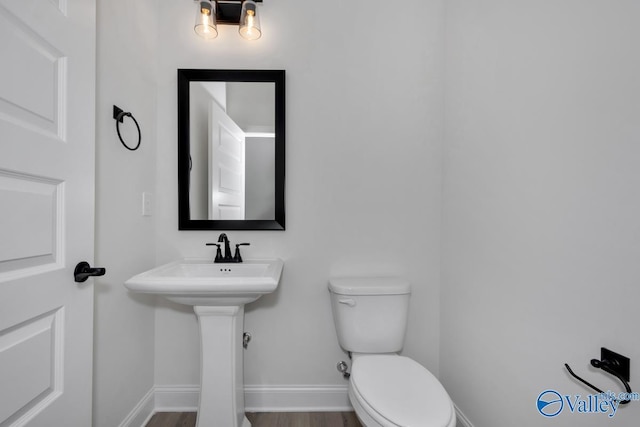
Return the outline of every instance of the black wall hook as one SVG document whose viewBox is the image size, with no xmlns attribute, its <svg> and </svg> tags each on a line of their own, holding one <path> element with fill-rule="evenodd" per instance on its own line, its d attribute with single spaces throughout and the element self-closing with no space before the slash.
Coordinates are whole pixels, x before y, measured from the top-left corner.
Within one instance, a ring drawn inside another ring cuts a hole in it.
<svg viewBox="0 0 640 427">
<path fill-rule="evenodd" d="M 630 359 L 603 347 L 601 349 L 601 360 L 593 359 L 590 362 L 592 366 L 603 370 L 619 379 L 623 384 L 628 395 L 632 393 L 629 383 L 630 373 Z M 565 363 L 565 367 L 571 376 L 572 376 L 581 382 L 599 393 L 604 393 L 604 391 L 583 379 L 573 372 L 569 365 Z M 626 404 L 630 402 L 630 399 L 619 400 L 619 404 Z"/>
</svg>

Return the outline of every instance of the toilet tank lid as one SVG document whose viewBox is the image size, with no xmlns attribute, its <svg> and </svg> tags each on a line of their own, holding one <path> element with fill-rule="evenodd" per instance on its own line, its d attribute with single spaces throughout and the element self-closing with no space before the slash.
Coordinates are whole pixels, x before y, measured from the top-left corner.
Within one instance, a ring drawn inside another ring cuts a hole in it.
<svg viewBox="0 0 640 427">
<path fill-rule="evenodd" d="M 335 294 L 346 295 L 396 295 L 409 294 L 411 290 L 410 284 L 407 280 L 395 277 L 346 277 L 341 278 L 331 278 L 329 281 L 329 290 Z"/>
</svg>

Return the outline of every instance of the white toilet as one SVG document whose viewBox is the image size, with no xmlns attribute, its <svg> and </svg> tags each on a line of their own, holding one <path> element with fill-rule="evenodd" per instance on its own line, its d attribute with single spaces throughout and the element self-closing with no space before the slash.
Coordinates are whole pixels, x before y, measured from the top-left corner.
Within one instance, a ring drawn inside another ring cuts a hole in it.
<svg viewBox="0 0 640 427">
<path fill-rule="evenodd" d="M 339 343 L 343 349 L 351 353 L 352 363 L 349 387 L 349 398 L 360 421 L 367 427 L 456 427 L 456 418 L 453 403 L 442 385 L 427 369 L 411 359 L 397 354 L 403 346 L 406 327 L 410 294 L 410 284 L 405 280 L 389 277 L 374 278 L 330 278 L 329 285 L 333 314 Z"/>
</svg>

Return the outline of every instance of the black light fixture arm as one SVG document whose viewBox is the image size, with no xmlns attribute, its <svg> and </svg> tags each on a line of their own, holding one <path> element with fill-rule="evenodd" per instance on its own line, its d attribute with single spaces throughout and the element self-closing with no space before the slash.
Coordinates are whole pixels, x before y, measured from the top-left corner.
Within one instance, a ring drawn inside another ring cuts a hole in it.
<svg viewBox="0 0 640 427">
<path fill-rule="evenodd" d="M 601 352 L 601 360 L 596 359 L 592 359 L 590 363 L 593 367 L 598 368 L 614 376 L 621 381 L 625 388 L 627 395 L 631 395 L 633 393 L 629 383 L 629 359 L 602 347 Z M 564 365 L 571 376 L 589 387 L 599 393 L 604 393 L 604 391 L 585 380 L 573 372 L 569 365 L 565 363 Z M 631 399 L 627 397 L 626 399 L 618 400 L 619 404 L 628 404 Z"/>
<path fill-rule="evenodd" d="M 243 0 L 207 0 L 210 2 L 215 4 L 215 12 L 217 25 L 218 24 L 238 25 L 242 7 Z M 252 0 L 257 3 L 262 3 L 264 0 Z M 193 0 L 197 2 L 201 0 Z"/>
</svg>

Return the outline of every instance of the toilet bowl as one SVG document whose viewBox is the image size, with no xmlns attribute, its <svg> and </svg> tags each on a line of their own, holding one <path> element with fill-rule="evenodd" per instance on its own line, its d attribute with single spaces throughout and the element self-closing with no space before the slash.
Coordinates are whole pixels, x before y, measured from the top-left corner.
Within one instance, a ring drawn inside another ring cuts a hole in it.
<svg viewBox="0 0 640 427">
<path fill-rule="evenodd" d="M 336 278 L 329 281 L 333 315 L 339 342 L 342 348 L 350 353 L 352 360 L 351 374 L 349 380 L 349 399 L 358 417 L 365 427 L 455 427 L 456 421 L 454 406 L 446 391 L 434 375 L 414 360 L 397 354 L 402 348 L 406 327 L 410 289 L 409 283 L 399 278 Z"/>
<path fill-rule="evenodd" d="M 410 358 L 397 355 L 356 355 L 353 360 L 349 389 L 349 398 L 358 416 L 367 427 L 419 426 L 424 427 L 454 427 L 456 423 L 454 406 L 443 386 L 428 370 Z"/>
</svg>

